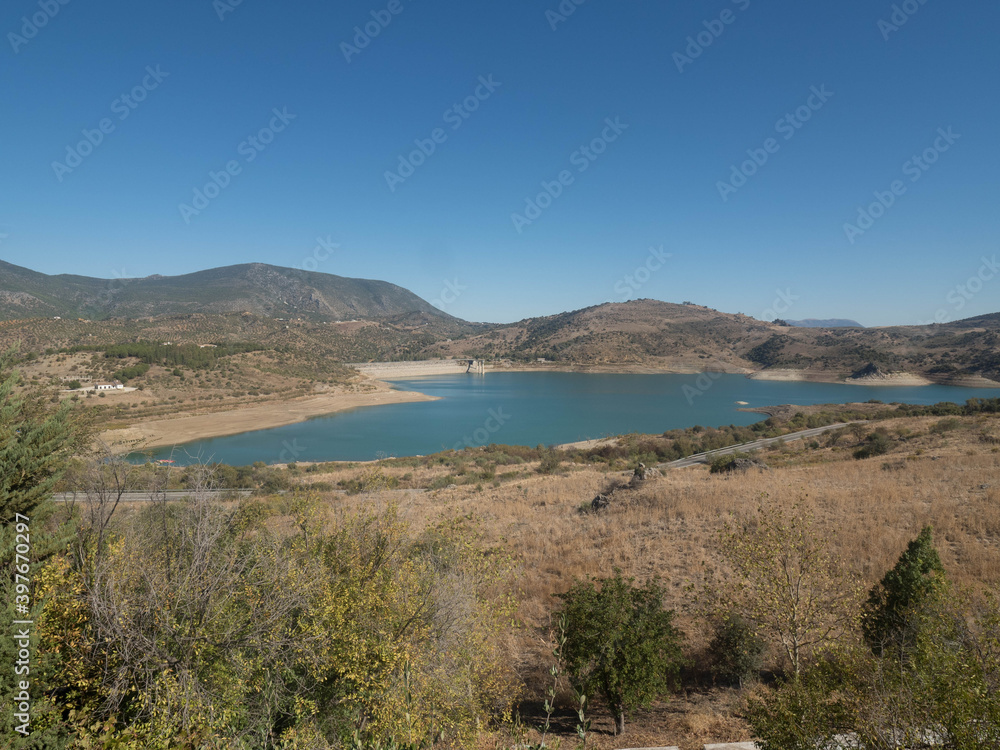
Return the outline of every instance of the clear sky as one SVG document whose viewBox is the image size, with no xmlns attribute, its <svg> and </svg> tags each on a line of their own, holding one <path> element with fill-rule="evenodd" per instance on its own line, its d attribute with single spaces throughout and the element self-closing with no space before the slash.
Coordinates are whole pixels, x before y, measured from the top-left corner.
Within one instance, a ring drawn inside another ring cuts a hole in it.
<svg viewBox="0 0 1000 750">
<path fill-rule="evenodd" d="M 693 302 L 757 317 L 852 317 L 869 326 L 952 319 L 1000 310 L 1000 272 L 991 262 L 1000 251 L 1000 53 L 998 4 L 941 0 L 804 2 L 793 0 L 652 1 L 314 0 L 292 3 L 229 0 L 138 3 L 121 0 L 7 0 L 0 14 L 0 95 L 4 135 L 0 143 L 0 258 L 47 273 L 75 273 L 108 278 L 180 273 L 252 261 L 395 282 L 471 321 L 508 321 L 637 297 Z"/>
</svg>

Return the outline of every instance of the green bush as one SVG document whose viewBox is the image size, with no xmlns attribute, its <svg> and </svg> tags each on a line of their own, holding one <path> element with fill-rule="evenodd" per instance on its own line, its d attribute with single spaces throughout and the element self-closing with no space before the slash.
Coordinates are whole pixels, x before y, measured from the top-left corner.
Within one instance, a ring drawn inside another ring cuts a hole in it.
<svg viewBox="0 0 1000 750">
<path fill-rule="evenodd" d="M 716 456 L 712 461 L 710 465 L 710 473 L 714 474 L 727 472 L 730 466 L 739 458 L 750 458 L 750 454 L 742 452 L 735 452 L 731 454 Z"/>
<path fill-rule="evenodd" d="M 855 450 L 853 455 L 855 459 L 863 459 L 888 453 L 891 447 L 891 441 L 886 433 L 879 431 L 875 431 L 866 438 L 862 446 Z"/>
<path fill-rule="evenodd" d="M 942 434 L 948 431 L 954 430 L 961 427 L 962 423 L 959 419 L 952 417 L 940 420 L 936 422 L 931 426 L 929 432 L 937 434 Z"/>
<path fill-rule="evenodd" d="M 740 684 L 757 674 L 762 667 L 765 650 L 765 643 L 756 633 L 751 625 L 739 613 L 730 613 L 719 621 L 715 627 L 714 636 L 709 646 L 709 653 L 712 659 L 713 671 L 717 677 L 727 682 Z"/>
<path fill-rule="evenodd" d="M 427 485 L 427 489 L 432 490 L 442 489 L 454 484 L 457 484 L 457 480 L 455 476 L 449 474 L 434 479 Z"/>
<path fill-rule="evenodd" d="M 862 621 L 862 630 L 866 641 L 874 653 L 881 655 L 885 650 L 896 653 L 911 649 L 915 643 L 919 623 L 925 609 L 947 589 L 947 581 L 942 563 L 933 543 L 932 528 L 928 526 L 910 543 L 895 565 L 870 592 Z"/>
<path fill-rule="evenodd" d="M 537 470 L 539 474 L 551 474 L 557 471 L 561 465 L 561 458 L 555 450 L 551 450 L 546 452 L 542 457 Z"/>
<path fill-rule="evenodd" d="M 663 590 L 656 580 L 641 588 L 635 587 L 633 579 L 624 579 L 620 571 L 616 571 L 614 577 L 577 582 L 568 592 L 557 595 L 564 603 L 557 616 L 565 622 L 565 642 L 561 653 L 576 690 L 589 697 L 599 692 L 614 717 L 616 735 L 624 732 L 625 713 L 667 695 L 677 678 L 683 661 L 681 651 L 682 636 L 673 625 L 674 612 L 663 608 Z"/>
</svg>

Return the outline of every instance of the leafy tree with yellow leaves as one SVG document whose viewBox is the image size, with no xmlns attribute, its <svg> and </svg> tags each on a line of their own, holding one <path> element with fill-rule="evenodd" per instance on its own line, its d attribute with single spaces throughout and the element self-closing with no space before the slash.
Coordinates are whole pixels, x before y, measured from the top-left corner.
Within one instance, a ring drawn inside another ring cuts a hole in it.
<svg viewBox="0 0 1000 750">
<path fill-rule="evenodd" d="M 812 516 L 797 505 L 790 517 L 778 509 L 761 505 L 754 517 L 739 525 L 727 524 L 720 536 L 719 551 L 731 570 L 731 579 L 721 582 L 717 576 L 708 586 L 709 599 L 720 613 L 738 612 L 756 634 L 776 646 L 787 661 L 793 676 L 797 677 L 809 657 L 841 640 L 855 625 L 860 591 L 858 584 L 835 564 L 825 537 L 816 529 Z"/>
</svg>

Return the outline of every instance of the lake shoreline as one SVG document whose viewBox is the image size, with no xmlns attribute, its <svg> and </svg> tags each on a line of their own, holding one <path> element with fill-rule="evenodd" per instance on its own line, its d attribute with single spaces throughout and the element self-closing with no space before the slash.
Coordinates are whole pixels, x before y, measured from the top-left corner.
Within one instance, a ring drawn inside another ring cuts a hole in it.
<svg viewBox="0 0 1000 750">
<path fill-rule="evenodd" d="M 138 423 L 125 428 L 107 431 L 101 434 L 101 439 L 110 444 L 136 443 L 135 451 L 169 447 L 211 438 L 224 437 L 297 424 L 315 418 L 364 407 L 439 400 L 439 398 L 414 391 L 407 391 L 394 388 L 377 380 L 378 386 L 373 391 L 355 393 L 343 392 L 303 397 L 291 400 L 270 402 L 237 409 L 187 415 Z"/>
<path fill-rule="evenodd" d="M 707 369 L 695 366 L 627 363 L 613 364 L 538 362 L 513 364 L 501 367 L 487 365 L 485 373 L 529 372 L 580 373 L 621 375 L 632 374 L 649 374 L 707 375 L 718 374 L 742 375 L 752 380 L 783 382 L 803 382 L 892 387 L 901 386 L 916 388 L 931 385 L 971 388 L 1000 388 L 1000 382 L 989 380 L 980 376 L 942 376 L 932 377 L 906 372 L 894 372 L 879 376 L 851 377 L 848 373 L 799 369 L 754 370 L 732 366 L 723 366 Z M 351 365 L 370 378 L 384 382 L 448 374 L 466 373 L 469 360 L 427 360 L 408 362 L 368 363 Z"/>
<path fill-rule="evenodd" d="M 368 363 L 360 367 L 364 379 L 360 385 L 363 390 L 320 394 L 284 401 L 271 401 L 236 409 L 190 414 L 138 423 L 102 433 L 101 438 L 111 445 L 127 446 L 130 451 L 159 450 L 173 446 L 289 426 L 317 418 L 366 407 L 438 400 L 439 397 L 421 392 L 420 379 L 464 374 L 468 361 L 448 360 L 404 363 Z M 618 375 L 687 375 L 692 377 L 692 387 L 706 392 L 717 379 L 704 371 L 678 372 L 636 365 L 568 365 L 557 363 L 540 363 L 492 370 L 485 373 L 494 377 L 507 373 L 576 373 Z M 914 386 L 931 384 L 902 378 L 848 382 L 832 376 L 821 380 L 810 373 L 810 377 L 794 377 L 802 371 L 772 371 L 777 377 L 749 377 L 748 380 L 788 382 L 915 387 L 914 394 L 924 389 Z M 571 447 L 591 447 L 609 439 L 605 437 L 600 440 L 559 441 L 560 445 Z M 730 377 L 747 373 L 723 373 Z M 702 377 L 709 381 L 703 386 L 699 384 Z M 736 400 L 738 406 L 746 403 Z M 846 397 L 845 402 L 856 400 Z"/>
</svg>

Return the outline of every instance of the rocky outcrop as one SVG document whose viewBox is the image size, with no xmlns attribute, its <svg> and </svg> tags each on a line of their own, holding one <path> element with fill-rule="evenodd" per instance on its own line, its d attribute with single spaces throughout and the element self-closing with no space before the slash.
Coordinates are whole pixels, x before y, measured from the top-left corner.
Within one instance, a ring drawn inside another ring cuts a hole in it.
<svg viewBox="0 0 1000 750">
<path fill-rule="evenodd" d="M 634 488 L 646 481 L 661 475 L 659 470 L 654 468 L 647 468 L 641 461 L 630 478 L 629 487 Z"/>
<path fill-rule="evenodd" d="M 727 473 L 744 473 L 752 469 L 767 470 L 771 469 L 767 464 L 759 460 L 740 457 L 734 459 L 727 464 L 721 467 L 720 471 Z"/>
<path fill-rule="evenodd" d="M 874 363 L 870 363 L 854 372 L 845 382 L 852 384 L 873 385 L 928 385 L 932 382 L 924 377 L 905 372 L 886 372 Z"/>
</svg>

